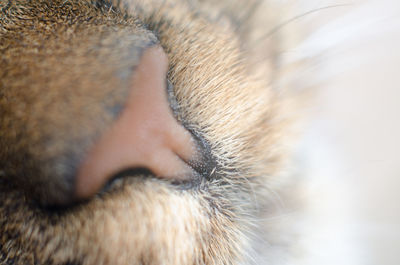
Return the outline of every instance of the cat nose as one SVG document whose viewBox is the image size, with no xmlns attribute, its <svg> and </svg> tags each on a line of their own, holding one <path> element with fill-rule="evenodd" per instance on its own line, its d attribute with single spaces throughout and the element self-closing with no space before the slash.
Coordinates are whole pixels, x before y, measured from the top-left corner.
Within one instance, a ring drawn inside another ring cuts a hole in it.
<svg viewBox="0 0 400 265">
<path fill-rule="evenodd" d="M 153 47 L 146 50 L 142 56 L 139 64 L 135 69 L 132 77 L 130 94 L 120 115 L 117 119 L 98 140 L 90 150 L 79 168 L 76 180 L 75 196 L 78 200 L 88 198 L 96 193 L 116 174 L 124 170 L 132 168 L 148 168 L 156 177 L 174 180 L 185 180 L 193 176 L 194 171 L 189 164 L 194 158 L 196 153 L 195 143 L 191 135 L 174 117 L 168 102 L 166 84 L 167 58 L 161 47 Z"/>
</svg>

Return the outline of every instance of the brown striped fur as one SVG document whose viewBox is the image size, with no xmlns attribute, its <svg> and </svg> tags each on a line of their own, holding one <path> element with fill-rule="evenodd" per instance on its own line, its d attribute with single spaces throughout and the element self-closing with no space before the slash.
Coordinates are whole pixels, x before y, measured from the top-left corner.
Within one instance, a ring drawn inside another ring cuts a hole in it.
<svg viewBox="0 0 400 265">
<path fill-rule="evenodd" d="M 274 236 L 280 232 L 265 230 L 260 220 L 275 210 L 277 197 L 285 181 L 282 170 L 287 145 L 286 136 L 288 101 L 284 89 L 274 82 L 285 69 L 278 67 L 279 55 L 276 51 L 283 37 L 279 34 L 262 38 L 272 27 L 279 12 L 270 12 L 266 5 L 258 1 L 137 0 L 115 1 L 64 0 L 12 1 L 0 0 L 0 264 L 80 264 L 84 265 L 111 264 L 175 265 L 192 264 L 258 264 L 257 254 L 268 256 L 273 247 L 263 248 L 264 236 L 273 245 L 277 239 L 283 250 L 285 243 Z M 126 95 L 124 72 L 136 65 L 142 49 L 159 41 L 170 59 L 168 76 L 179 104 L 178 118 L 193 132 L 208 143 L 215 164 L 209 177 L 187 187 L 154 178 L 146 172 L 114 181 L 109 189 L 87 202 L 65 209 L 47 209 L 36 202 L 47 198 L 41 187 L 68 189 L 68 183 L 61 187 L 50 186 L 54 174 L 69 174 L 68 160 L 63 159 L 68 153 L 80 154 L 111 121 L 115 112 L 104 111 L 119 106 Z"/>
</svg>

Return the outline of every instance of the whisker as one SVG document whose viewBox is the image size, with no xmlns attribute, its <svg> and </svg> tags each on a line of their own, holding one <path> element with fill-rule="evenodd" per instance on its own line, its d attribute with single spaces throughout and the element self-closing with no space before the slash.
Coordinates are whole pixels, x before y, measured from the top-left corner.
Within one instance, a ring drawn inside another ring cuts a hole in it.
<svg viewBox="0 0 400 265">
<path fill-rule="evenodd" d="M 275 34 L 283 28 L 287 26 L 289 24 L 306 16 L 323 10 L 335 8 L 340 7 L 345 7 L 353 5 L 351 4 L 338 4 L 334 5 L 325 6 L 317 8 L 316 8 L 300 14 L 289 19 L 276 26 L 269 31 L 264 35 L 257 40 L 256 43 L 260 43 L 262 40 L 270 38 L 271 36 Z"/>
</svg>

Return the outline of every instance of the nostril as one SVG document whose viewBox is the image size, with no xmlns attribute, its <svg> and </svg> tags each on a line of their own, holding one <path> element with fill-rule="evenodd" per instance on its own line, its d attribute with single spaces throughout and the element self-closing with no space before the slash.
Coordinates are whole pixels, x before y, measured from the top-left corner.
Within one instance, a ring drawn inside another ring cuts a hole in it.
<svg viewBox="0 0 400 265">
<path fill-rule="evenodd" d="M 159 46 L 145 51 L 133 75 L 130 94 L 120 115 L 114 123 L 100 138 L 91 149 L 78 170 L 76 181 L 76 199 L 82 199 L 90 197 L 100 190 L 115 174 L 128 168 L 146 168 L 158 177 L 180 181 L 189 179 L 197 174 L 189 164 L 196 159 L 197 148 L 192 136 L 173 116 L 167 97 L 165 81 L 167 68 L 167 59 L 165 54 Z"/>
<path fill-rule="evenodd" d="M 108 191 L 112 188 L 114 187 L 115 182 L 119 181 L 117 180 L 122 180 L 128 177 L 137 176 L 143 177 L 150 176 L 154 176 L 154 173 L 149 170 L 150 169 L 137 167 L 135 168 L 127 168 L 115 173 L 114 175 L 110 176 L 107 181 L 103 186 L 98 192 L 98 194 L 101 194 Z"/>
<path fill-rule="evenodd" d="M 181 158 L 187 163 L 202 177 L 208 179 L 214 178 L 213 177 L 217 167 L 216 160 L 213 158 L 210 145 L 197 131 L 190 129 L 190 126 L 184 123 L 183 125 L 191 134 L 195 144 L 196 148 L 196 157 L 192 157 L 192 160 L 187 161 L 185 158 Z M 172 83 L 167 79 L 167 84 L 168 100 L 171 108 L 176 119 L 180 120 L 178 115 L 181 113 L 178 101 L 176 99 Z"/>
</svg>

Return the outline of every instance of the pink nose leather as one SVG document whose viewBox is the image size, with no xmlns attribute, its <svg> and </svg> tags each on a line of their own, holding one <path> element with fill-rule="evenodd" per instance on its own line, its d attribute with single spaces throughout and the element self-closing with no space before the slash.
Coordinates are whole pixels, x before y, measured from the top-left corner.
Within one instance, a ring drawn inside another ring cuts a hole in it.
<svg viewBox="0 0 400 265">
<path fill-rule="evenodd" d="M 174 118 L 167 99 L 166 85 L 167 58 L 160 46 L 146 50 L 134 72 L 131 83 L 131 92 L 122 113 L 109 129 L 104 133 L 92 148 L 79 169 L 76 181 L 76 197 L 80 199 L 87 198 L 98 192 L 113 175 L 127 168 L 146 168 L 153 172 L 157 177 L 178 180 L 184 180 L 193 175 L 193 170 L 187 163 L 195 156 L 195 144 L 189 132 L 181 125 Z"/>
</svg>

